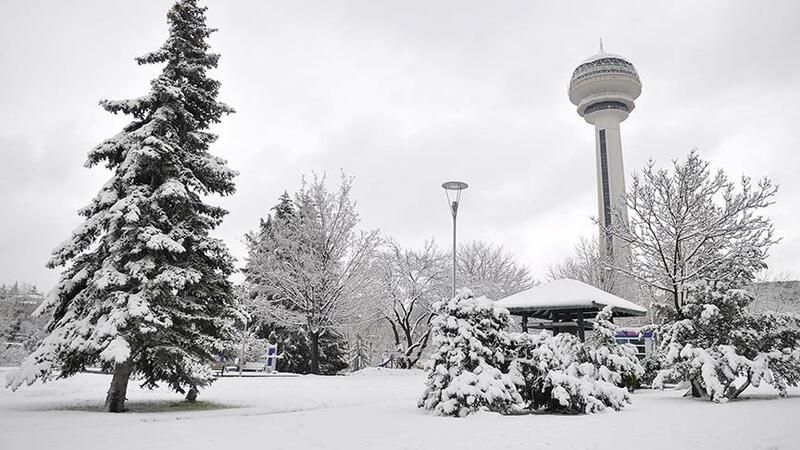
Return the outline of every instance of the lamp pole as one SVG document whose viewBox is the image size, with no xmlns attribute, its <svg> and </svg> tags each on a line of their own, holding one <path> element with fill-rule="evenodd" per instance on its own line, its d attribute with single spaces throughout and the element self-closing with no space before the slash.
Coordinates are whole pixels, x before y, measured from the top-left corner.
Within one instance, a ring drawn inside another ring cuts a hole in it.
<svg viewBox="0 0 800 450">
<path fill-rule="evenodd" d="M 457 264 L 456 260 L 457 244 L 457 214 L 461 196 L 461 192 L 468 187 L 467 183 L 459 181 L 449 181 L 442 184 L 442 186 L 445 190 L 449 206 L 453 220 L 453 237 L 452 260 L 453 279 L 452 290 L 452 296 L 455 297 L 456 293 L 456 280 Z"/>
<path fill-rule="evenodd" d="M 457 220 L 456 220 L 458 204 L 454 202 L 452 205 L 453 229 L 452 262 L 453 276 L 452 297 L 455 297 L 456 293 L 456 276 L 457 268 L 456 263 L 457 233 Z"/>
</svg>

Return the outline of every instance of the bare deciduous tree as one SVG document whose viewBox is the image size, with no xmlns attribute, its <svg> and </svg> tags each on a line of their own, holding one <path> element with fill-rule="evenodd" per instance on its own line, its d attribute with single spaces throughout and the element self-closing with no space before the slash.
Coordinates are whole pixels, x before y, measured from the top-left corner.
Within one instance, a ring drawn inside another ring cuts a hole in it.
<svg viewBox="0 0 800 450">
<path fill-rule="evenodd" d="M 731 286 L 742 286 L 752 281 L 754 274 L 766 266 L 764 262 L 768 248 L 777 242 L 770 219 L 758 214 L 760 210 L 772 204 L 777 188 L 769 179 L 763 178 L 754 184 L 749 177 L 743 177 L 738 185 L 730 180 L 722 169 L 712 175 L 708 162 L 700 158 L 696 151 L 691 151 L 684 162 L 673 161 L 671 170 L 657 169 L 651 160 L 641 173 L 634 174 L 632 184 L 624 199 L 630 218 L 627 224 L 618 216 L 608 231 L 612 237 L 629 244 L 633 255 L 630 264 L 618 264 L 615 269 L 668 296 L 679 316 L 686 292 L 686 283 L 702 279 L 711 283 L 723 282 Z"/>
<path fill-rule="evenodd" d="M 383 301 L 383 319 L 389 323 L 398 357 L 396 361 L 399 366 L 405 368 L 412 368 L 420 358 L 429 341 L 431 330 L 429 326 L 432 315 L 431 305 L 448 294 L 446 255 L 431 241 L 427 242 L 421 250 L 404 250 L 395 242 L 391 241 L 379 258 L 378 277 L 379 294 Z"/>
<path fill-rule="evenodd" d="M 491 299 L 497 300 L 529 288 L 536 284 L 532 278 L 528 268 L 517 263 L 515 256 L 501 245 L 497 245 L 478 240 L 474 240 L 460 245 L 457 254 L 457 262 L 458 284 L 472 289 L 475 296 L 484 295 Z"/>
<path fill-rule="evenodd" d="M 308 330 L 312 373 L 319 373 L 319 338 L 326 331 L 341 327 L 358 318 L 365 302 L 372 294 L 373 273 L 370 269 L 380 239 L 377 231 L 356 231 L 360 219 L 350 195 L 353 179 L 343 175 L 339 190 L 333 194 L 327 190 L 325 178 L 314 175 L 312 181 L 304 184 L 294 197 L 295 210 L 289 220 L 272 220 L 270 235 L 263 239 L 266 248 L 252 252 L 248 265 L 248 277 L 265 306 L 263 311 L 279 323 L 289 326 L 304 327 Z"/>
<path fill-rule="evenodd" d="M 617 277 L 611 269 L 610 261 L 600 253 L 597 239 L 590 239 L 582 237 L 576 246 L 574 255 L 566 258 L 559 263 L 552 265 L 548 268 L 548 277 L 553 280 L 560 279 L 572 279 L 580 281 L 608 292 L 614 292 Z"/>
</svg>

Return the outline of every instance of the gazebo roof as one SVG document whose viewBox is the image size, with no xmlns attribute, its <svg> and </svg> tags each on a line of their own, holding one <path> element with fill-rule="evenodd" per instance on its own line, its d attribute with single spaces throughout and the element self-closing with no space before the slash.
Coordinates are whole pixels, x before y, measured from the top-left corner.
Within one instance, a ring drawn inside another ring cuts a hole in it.
<svg viewBox="0 0 800 450">
<path fill-rule="evenodd" d="M 598 311 L 606 306 L 611 306 L 614 311 L 614 316 L 642 316 L 648 313 L 646 309 L 629 301 L 579 281 L 570 279 L 562 279 L 549 282 L 512 295 L 496 302 L 498 306 L 506 307 L 512 314 L 532 313 L 558 310 L 563 311 Z"/>
</svg>

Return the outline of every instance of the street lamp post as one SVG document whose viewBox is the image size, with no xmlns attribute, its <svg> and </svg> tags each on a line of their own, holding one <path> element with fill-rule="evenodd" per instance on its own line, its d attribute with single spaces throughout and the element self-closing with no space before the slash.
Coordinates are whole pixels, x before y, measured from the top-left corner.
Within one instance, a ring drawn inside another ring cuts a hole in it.
<svg viewBox="0 0 800 450">
<path fill-rule="evenodd" d="M 449 206 L 453 220 L 453 247 L 452 251 L 453 267 L 453 279 L 452 294 L 454 298 L 456 294 L 456 223 L 457 215 L 461 194 L 462 191 L 468 187 L 468 184 L 460 181 L 449 181 L 442 184 L 442 186 L 445 190 Z"/>
</svg>

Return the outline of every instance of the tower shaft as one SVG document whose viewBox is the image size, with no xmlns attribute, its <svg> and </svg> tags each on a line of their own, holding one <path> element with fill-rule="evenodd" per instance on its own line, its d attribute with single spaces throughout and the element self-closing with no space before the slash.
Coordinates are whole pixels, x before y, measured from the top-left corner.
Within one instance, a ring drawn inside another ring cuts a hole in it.
<svg viewBox="0 0 800 450">
<path fill-rule="evenodd" d="M 625 192 L 625 181 L 620 132 L 620 122 L 625 119 L 617 110 L 605 110 L 591 113 L 586 117 L 595 127 L 595 136 L 597 183 L 598 220 L 599 224 L 599 240 L 601 255 L 614 261 L 615 265 L 621 265 L 630 257 L 630 249 L 626 244 L 614 239 L 608 232 L 608 228 L 612 226 L 616 221 L 621 220 L 627 223 L 627 209 L 624 203 L 623 196 Z"/>
</svg>

